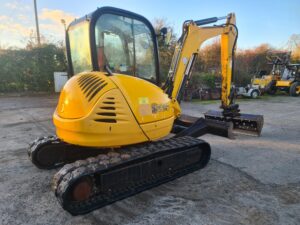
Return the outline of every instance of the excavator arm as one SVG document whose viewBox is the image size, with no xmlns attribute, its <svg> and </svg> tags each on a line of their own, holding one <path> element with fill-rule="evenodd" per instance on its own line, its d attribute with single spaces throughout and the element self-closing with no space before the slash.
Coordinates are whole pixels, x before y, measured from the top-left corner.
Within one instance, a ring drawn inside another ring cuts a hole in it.
<svg viewBox="0 0 300 225">
<path fill-rule="evenodd" d="M 222 112 L 214 111 L 210 111 L 204 114 L 206 119 L 228 122 L 232 122 L 234 127 L 240 130 L 246 130 L 246 133 L 254 133 L 259 136 L 263 123 L 263 117 L 259 115 L 240 114 L 239 106 L 233 102 L 234 98 L 234 94 L 231 86 L 234 64 L 234 55 L 238 34 L 238 30 L 235 24 L 236 23 L 235 14 L 231 13 L 224 17 L 216 17 L 195 21 L 186 21 L 183 25 L 183 33 L 176 45 L 174 54 L 165 87 L 165 91 L 169 96 L 174 104 L 175 114 L 180 121 L 181 113 L 179 104 L 183 94 L 185 86 L 188 84 L 192 74 L 192 69 L 200 50 L 202 44 L 209 39 L 221 35 L 221 70 L 222 74 L 221 103 Z M 222 19 L 226 19 L 225 24 L 210 26 L 202 26 L 216 22 Z"/>
<path fill-rule="evenodd" d="M 215 18 L 217 17 L 196 21 L 186 21 L 183 26 L 183 34 L 177 43 L 168 76 L 168 86 L 165 91 L 167 92 L 174 102 L 180 102 L 185 88 L 191 77 L 191 72 L 195 61 L 199 53 L 202 44 L 209 39 L 221 35 L 221 54 L 222 76 L 222 94 L 221 92 L 222 107 L 227 108 L 230 104 L 230 92 L 233 63 L 233 56 L 235 48 L 237 36 L 237 29 L 235 25 L 235 16 L 232 12 L 225 17 Z M 215 22 L 220 19 L 224 19 L 224 18 L 228 19 L 225 24 L 217 26 L 208 26 L 202 27 L 200 26 L 208 23 Z M 180 115 L 180 111 L 178 111 L 178 115 Z"/>
</svg>

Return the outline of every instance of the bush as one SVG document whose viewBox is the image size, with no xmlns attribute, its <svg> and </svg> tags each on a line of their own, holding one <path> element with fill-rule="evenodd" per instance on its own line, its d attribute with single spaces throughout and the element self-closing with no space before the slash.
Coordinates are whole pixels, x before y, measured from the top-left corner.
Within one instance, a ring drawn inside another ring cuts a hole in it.
<svg viewBox="0 0 300 225">
<path fill-rule="evenodd" d="M 193 89 L 198 89 L 201 87 L 212 88 L 212 89 L 216 87 L 216 83 L 217 79 L 216 75 L 215 75 L 211 73 L 200 72 L 200 73 L 195 72 L 192 76 L 191 80 L 189 83 L 189 87 Z"/>
<path fill-rule="evenodd" d="M 67 67 L 66 60 L 64 53 L 64 49 L 56 46 L 52 44 L 48 44 L 42 46 L 28 49 L 10 50 L 0 50 L 0 75 L 1 79 L 0 88 L 0 92 L 12 92 L 35 91 L 53 91 L 54 82 L 53 79 L 53 71 L 66 71 Z"/>
</svg>

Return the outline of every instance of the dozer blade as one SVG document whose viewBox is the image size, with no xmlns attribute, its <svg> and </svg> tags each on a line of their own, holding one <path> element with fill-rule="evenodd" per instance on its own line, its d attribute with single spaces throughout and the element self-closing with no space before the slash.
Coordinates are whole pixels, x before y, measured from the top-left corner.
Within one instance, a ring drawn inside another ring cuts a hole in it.
<svg viewBox="0 0 300 225">
<path fill-rule="evenodd" d="M 176 137 L 189 136 L 195 137 L 199 137 L 208 133 L 219 136 L 226 137 L 230 139 L 234 139 L 233 128 L 232 122 L 221 121 L 204 118 L 200 117 L 196 117 L 188 115 L 183 114 L 178 118 L 176 119 L 173 126 L 172 133 L 176 134 L 175 138 Z"/>
<path fill-rule="evenodd" d="M 240 133 L 248 135 L 256 136 L 260 136 L 264 121 L 264 119 L 262 115 L 257 115 L 240 113 L 236 116 L 230 117 L 232 116 L 224 116 L 222 112 L 218 111 L 211 110 L 204 114 L 206 119 L 221 121 L 232 122 L 233 124 L 233 132 L 236 133 Z"/>
</svg>

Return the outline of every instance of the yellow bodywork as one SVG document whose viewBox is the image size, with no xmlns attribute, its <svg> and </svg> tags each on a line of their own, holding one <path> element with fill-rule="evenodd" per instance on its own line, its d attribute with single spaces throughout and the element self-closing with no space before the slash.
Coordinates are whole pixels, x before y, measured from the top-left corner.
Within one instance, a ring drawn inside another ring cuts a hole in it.
<svg viewBox="0 0 300 225">
<path fill-rule="evenodd" d="M 60 96 L 59 102 L 53 116 L 54 123 L 56 127 L 56 133 L 61 139 L 69 143 L 85 146 L 106 147 L 114 147 L 143 142 L 156 139 L 161 138 L 169 134 L 174 121 L 174 111 L 170 100 L 167 96 L 161 89 L 147 81 L 135 77 L 117 74 L 108 78 L 103 72 L 88 72 L 79 74 L 71 78 L 66 84 Z M 87 96 L 88 92 L 84 92 L 85 85 L 92 85 L 94 79 L 101 79 L 105 85 L 89 102 L 91 95 Z M 85 78 L 87 80 L 85 84 L 79 82 Z"/>
<path fill-rule="evenodd" d="M 288 80 L 278 80 L 276 83 L 276 87 L 290 87 L 293 82 L 294 81 Z"/>
<path fill-rule="evenodd" d="M 292 80 L 281 80 L 280 76 L 270 75 L 266 75 L 261 78 L 256 78 L 252 79 L 252 85 L 257 85 L 262 89 L 266 88 L 268 84 L 272 81 L 276 81 L 276 82 L 275 86 L 281 88 L 279 87 L 284 87 L 289 88 L 293 82 Z"/>
<path fill-rule="evenodd" d="M 56 127 L 57 136 L 64 141 L 68 143 L 84 146 L 103 147 L 116 147 L 150 141 L 162 138 L 169 134 L 173 126 L 174 120 L 180 116 L 181 112 L 180 106 L 178 102 L 178 96 L 186 76 L 190 74 L 193 61 L 199 52 L 202 43 L 206 40 L 215 36 L 221 35 L 222 90 L 222 107 L 230 106 L 229 97 L 231 86 L 233 47 L 236 39 L 235 22 L 235 14 L 228 14 L 226 25 L 206 27 L 200 27 L 192 22 L 185 26 L 184 39 L 180 48 L 176 48 L 170 71 L 174 70 L 172 84 L 172 93 L 167 94 L 160 88 L 152 83 L 134 76 L 130 76 L 122 74 L 117 74 L 109 75 L 103 72 L 86 72 L 75 75 L 65 85 L 61 93 L 58 105 L 53 116 L 53 120 Z"/>
<path fill-rule="evenodd" d="M 261 88 L 265 88 L 273 79 L 273 76 L 271 75 L 265 75 L 267 76 L 263 76 L 262 78 L 253 78 L 252 81 L 252 85 L 258 85 L 260 89 Z"/>
</svg>

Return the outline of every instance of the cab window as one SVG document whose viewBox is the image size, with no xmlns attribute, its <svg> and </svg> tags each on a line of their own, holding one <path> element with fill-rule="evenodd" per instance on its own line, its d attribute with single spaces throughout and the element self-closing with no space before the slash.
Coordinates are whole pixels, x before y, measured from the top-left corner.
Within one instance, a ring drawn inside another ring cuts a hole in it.
<svg viewBox="0 0 300 225">
<path fill-rule="evenodd" d="M 86 71 L 92 71 L 92 66 L 90 49 L 89 32 L 89 23 L 87 22 L 83 22 L 71 28 L 68 32 L 70 45 L 71 58 L 73 67 L 73 70 L 74 74 L 75 74 Z"/>
<path fill-rule="evenodd" d="M 127 17 L 110 14 L 103 14 L 98 19 L 95 28 L 98 68 L 99 67 L 100 71 L 104 71 L 107 65 L 113 72 L 117 73 L 130 75 L 153 81 L 154 82 L 156 78 L 154 47 L 151 31 L 149 29 L 143 22 Z"/>
</svg>

